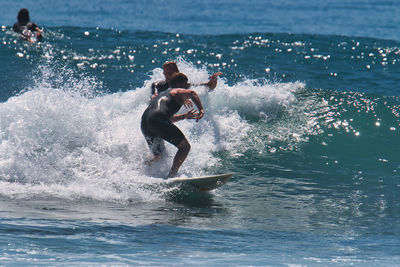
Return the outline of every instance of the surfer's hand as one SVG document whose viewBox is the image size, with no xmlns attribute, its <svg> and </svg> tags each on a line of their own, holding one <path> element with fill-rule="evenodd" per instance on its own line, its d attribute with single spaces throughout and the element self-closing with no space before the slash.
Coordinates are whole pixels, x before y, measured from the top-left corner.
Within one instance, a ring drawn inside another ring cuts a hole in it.
<svg viewBox="0 0 400 267">
<path fill-rule="evenodd" d="M 43 31 L 38 27 L 36 27 L 37 35 L 37 37 L 42 37 L 42 33 Z"/>
<path fill-rule="evenodd" d="M 196 121 L 199 121 L 202 117 L 203 119 L 204 113 L 204 109 L 200 109 L 202 110 L 199 110 L 198 115 L 197 113 Z"/>
<path fill-rule="evenodd" d="M 190 109 L 194 107 L 192 106 L 194 106 L 192 101 L 190 99 L 186 99 L 184 103 L 185 108 Z"/>
<path fill-rule="evenodd" d="M 210 76 L 210 81 L 206 83 L 206 86 L 208 86 L 210 90 L 216 89 L 215 88 L 217 84 L 217 77 L 221 75 L 223 73 L 221 72 L 217 72 Z"/>
<path fill-rule="evenodd" d="M 187 119 L 197 119 L 198 113 L 193 109 L 191 109 L 191 110 L 184 114 L 184 118 Z"/>
<path fill-rule="evenodd" d="M 151 100 L 155 99 L 158 95 L 156 92 L 155 95 L 154 93 L 151 97 Z"/>
</svg>

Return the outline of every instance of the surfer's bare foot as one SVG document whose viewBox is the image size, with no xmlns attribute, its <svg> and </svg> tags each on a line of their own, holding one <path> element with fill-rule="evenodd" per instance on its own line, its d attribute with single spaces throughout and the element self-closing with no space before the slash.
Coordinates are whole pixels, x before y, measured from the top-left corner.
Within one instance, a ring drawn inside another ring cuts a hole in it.
<svg viewBox="0 0 400 267">
<path fill-rule="evenodd" d="M 168 178 L 172 178 L 176 177 L 177 173 L 169 173 L 167 177 L 168 180 Z"/>
<path fill-rule="evenodd" d="M 150 160 L 146 160 L 144 163 L 145 165 L 150 166 L 156 161 L 157 161 L 162 158 L 162 155 L 157 155 L 155 156 L 151 159 Z"/>
</svg>

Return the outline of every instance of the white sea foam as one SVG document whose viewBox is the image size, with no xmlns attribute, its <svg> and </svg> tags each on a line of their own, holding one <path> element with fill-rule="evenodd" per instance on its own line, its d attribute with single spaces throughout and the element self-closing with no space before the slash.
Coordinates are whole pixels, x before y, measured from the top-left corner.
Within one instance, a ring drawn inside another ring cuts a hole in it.
<svg viewBox="0 0 400 267">
<path fill-rule="evenodd" d="M 92 93 L 101 90 L 101 84 L 92 78 L 65 79 L 63 75 L 52 72 L 50 68 L 42 67 L 42 78 L 31 89 L 0 104 L 0 195 L 13 198 L 38 198 L 91 199 L 103 201 L 150 201 L 162 199 L 165 190 L 153 186 L 163 181 L 155 177 L 163 177 L 168 173 L 176 148 L 166 143 L 168 156 L 150 169 L 142 163 L 151 156 L 140 130 L 140 118 L 148 103 L 150 83 L 162 77 L 161 69 L 155 69 L 153 75 L 142 88 L 134 88 L 128 92 L 99 95 Z M 259 84 L 249 80 L 229 87 L 222 77 L 215 91 L 209 92 L 203 87 L 195 88 L 201 98 L 206 111 L 205 117 L 198 122 L 192 121 L 182 121 L 177 123 L 190 142 L 192 147 L 189 156 L 182 166 L 179 173 L 185 176 L 203 175 L 207 168 L 218 166 L 219 159 L 214 152 L 228 151 L 235 155 L 236 150 L 247 136 L 252 127 L 245 117 L 273 117 L 276 112 L 289 106 L 294 99 L 293 92 L 304 85 L 300 84 Z M 209 75 L 205 69 L 197 69 L 192 64 L 179 60 L 179 66 L 182 72 L 186 73 L 192 83 L 200 83 L 207 79 Z"/>
</svg>

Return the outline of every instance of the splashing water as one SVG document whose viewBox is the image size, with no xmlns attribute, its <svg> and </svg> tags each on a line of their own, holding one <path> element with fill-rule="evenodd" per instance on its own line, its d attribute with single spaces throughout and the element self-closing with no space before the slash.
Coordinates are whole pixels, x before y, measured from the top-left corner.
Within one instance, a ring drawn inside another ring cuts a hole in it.
<svg viewBox="0 0 400 267">
<path fill-rule="evenodd" d="M 84 198 L 107 201 L 147 201 L 159 199 L 163 194 L 146 189 L 146 185 L 159 183 L 163 180 L 155 178 L 165 176 L 169 169 L 176 150 L 172 145 L 167 144 L 167 156 L 151 168 L 144 165 L 144 161 L 151 156 L 140 130 L 140 119 L 149 99 L 149 83 L 162 78 L 161 69 L 155 69 L 151 79 L 145 82 L 144 86 L 130 91 L 110 94 L 96 93 L 102 84 L 89 77 L 72 78 L 71 72 L 64 69 L 56 71 L 47 65 L 41 67 L 41 79 L 21 94 L 11 98 L 6 102 L 0 104 L 1 126 L 0 160 L 1 194 L 12 198 L 51 197 L 71 199 Z M 253 126 L 246 118 L 273 118 L 281 111 L 289 107 L 295 99 L 293 92 L 303 87 L 301 83 L 287 84 L 258 84 L 254 81 L 246 80 L 229 87 L 224 80 L 220 80 L 219 84 L 213 93 L 202 87 L 196 87 L 206 109 L 206 116 L 197 123 L 193 121 L 182 121 L 177 124 L 188 138 L 193 148 L 180 170 L 180 175 L 187 176 L 203 175 L 207 168 L 218 166 L 220 159 L 214 152 L 227 151 L 234 156 L 243 141 L 252 130 Z M 178 63 L 181 71 L 188 74 L 190 82 L 199 83 L 207 79 L 209 75 L 204 69 L 197 69 L 191 64 L 179 58 Z"/>
</svg>

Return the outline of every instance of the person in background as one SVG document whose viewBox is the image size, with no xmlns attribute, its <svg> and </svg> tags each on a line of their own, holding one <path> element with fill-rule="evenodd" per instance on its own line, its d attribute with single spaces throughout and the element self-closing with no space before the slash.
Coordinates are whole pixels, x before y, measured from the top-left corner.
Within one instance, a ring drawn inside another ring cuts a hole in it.
<svg viewBox="0 0 400 267">
<path fill-rule="evenodd" d="M 41 40 L 43 36 L 43 32 L 35 23 L 30 21 L 29 11 L 25 8 L 22 8 L 19 12 L 17 17 L 17 21 L 13 26 L 13 30 L 21 35 L 21 38 L 30 42 L 31 43 L 35 42 L 34 41 L 32 37 L 33 34 L 36 33 L 36 40 L 40 41 Z"/>
<path fill-rule="evenodd" d="M 153 99 L 160 93 L 170 88 L 171 88 L 170 83 L 171 78 L 175 75 L 173 74 L 179 73 L 179 70 L 176 63 L 171 61 L 166 63 L 162 66 L 165 79 L 165 80 L 154 82 L 151 86 L 151 99 Z M 213 74 L 210 78 L 209 82 L 200 84 L 189 84 L 189 88 L 191 86 L 206 86 L 211 90 L 215 89 L 215 88 L 217 84 L 217 77 L 223 73 L 219 72 L 218 72 Z"/>
<path fill-rule="evenodd" d="M 167 178 L 175 177 L 177 172 L 189 153 L 191 147 L 188 141 L 182 132 L 174 123 L 186 119 L 196 119 L 197 121 L 204 116 L 204 111 L 200 99 L 194 90 L 189 89 L 188 79 L 183 73 L 176 73 L 169 81 L 172 88 L 164 91 L 159 94 L 152 100 L 143 114 L 141 120 L 141 130 L 150 149 L 154 157 L 145 163 L 149 165 L 162 158 L 165 153 L 164 140 L 172 144 L 178 148 L 171 168 Z M 193 109 L 183 114 L 176 115 L 180 108 L 190 98 L 197 107 L 198 111 Z"/>
</svg>

